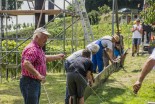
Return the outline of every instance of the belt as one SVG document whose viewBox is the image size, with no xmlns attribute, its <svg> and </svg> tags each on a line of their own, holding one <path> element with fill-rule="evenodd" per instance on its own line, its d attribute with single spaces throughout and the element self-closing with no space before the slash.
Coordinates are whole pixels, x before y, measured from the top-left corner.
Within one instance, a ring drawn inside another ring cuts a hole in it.
<svg viewBox="0 0 155 104">
<path fill-rule="evenodd" d="M 22 75 L 23 80 L 24 79 L 33 80 L 39 82 L 41 82 L 41 80 L 32 78 L 31 77 Z"/>
</svg>

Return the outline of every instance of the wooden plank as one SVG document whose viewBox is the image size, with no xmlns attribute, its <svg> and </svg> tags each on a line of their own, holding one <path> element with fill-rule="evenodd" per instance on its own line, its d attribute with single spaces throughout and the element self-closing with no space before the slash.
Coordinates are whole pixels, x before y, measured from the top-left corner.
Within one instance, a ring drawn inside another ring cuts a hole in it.
<svg viewBox="0 0 155 104">
<path fill-rule="evenodd" d="M 111 65 L 110 65 L 107 67 L 100 73 L 95 77 L 95 83 L 93 84 L 92 89 L 90 87 L 88 86 L 86 87 L 84 95 L 85 101 L 92 93 L 93 95 L 93 91 L 91 90 L 93 89 L 94 90 L 95 90 L 105 82 L 111 74 L 115 72 L 120 70 L 121 68 L 118 66 L 121 64 L 113 64 Z"/>
<path fill-rule="evenodd" d="M 0 10 L 0 15 L 2 13 L 10 15 L 15 15 L 13 16 L 20 15 L 34 15 L 36 13 L 41 13 L 41 12 L 46 14 L 49 15 L 56 15 L 62 12 L 60 11 L 62 10 L 56 10 L 50 9 L 52 10 Z"/>
<path fill-rule="evenodd" d="M 84 95 L 85 101 L 91 94 L 95 93 L 91 90 L 93 89 L 94 91 L 100 86 L 103 84 L 104 84 L 104 83 L 112 73 L 113 73 L 120 70 L 121 69 L 120 65 L 120 61 L 119 63 L 112 64 L 107 67 L 95 77 L 95 82 L 91 88 L 88 86 L 87 86 L 85 90 Z M 128 49 L 126 49 L 123 54 L 123 59 L 122 60 L 124 61 L 127 54 Z"/>
<path fill-rule="evenodd" d="M 148 102 L 148 104 L 155 104 L 155 102 Z"/>
</svg>

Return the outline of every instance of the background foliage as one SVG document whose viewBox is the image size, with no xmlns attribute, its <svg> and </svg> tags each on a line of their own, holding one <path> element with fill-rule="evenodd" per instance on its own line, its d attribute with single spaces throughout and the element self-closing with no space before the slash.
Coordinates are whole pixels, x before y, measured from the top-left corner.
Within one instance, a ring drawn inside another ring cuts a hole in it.
<svg viewBox="0 0 155 104">
<path fill-rule="evenodd" d="M 145 10 L 141 12 L 142 17 L 144 20 L 145 24 L 153 25 L 151 24 L 155 25 L 155 1 L 153 0 L 147 0 L 146 4 L 145 5 Z"/>
<path fill-rule="evenodd" d="M 139 9 L 142 9 L 144 0 L 118 0 L 118 9 L 125 8 Z M 111 9 L 112 7 L 112 1 L 114 0 L 86 0 L 86 8 L 88 12 L 92 11 L 93 10 L 98 10 L 98 7 L 100 7 L 104 5 L 105 4 L 109 6 Z M 138 4 L 140 4 L 140 7 L 138 8 Z"/>
<path fill-rule="evenodd" d="M 2 0 L 2 10 L 5 10 L 6 9 L 6 10 L 14 10 L 14 9 L 19 8 L 21 7 L 21 4 L 23 3 L 23 1 L 18 1 L 16 6 L 16 0 Z M 8 4 L 5 2 L 8 1 Z M 7 5 L 6 4 L 7 4 Z M 17 6 L 17 7 L 16 7 Z M 7 7 L 7 8 L 6 8 Z"/>
</svg>

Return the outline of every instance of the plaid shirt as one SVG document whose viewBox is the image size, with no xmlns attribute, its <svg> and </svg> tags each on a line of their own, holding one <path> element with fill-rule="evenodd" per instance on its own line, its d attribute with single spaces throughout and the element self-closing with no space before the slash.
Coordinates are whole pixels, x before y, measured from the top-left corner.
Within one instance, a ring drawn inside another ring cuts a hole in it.
<svg viewBox="0 0 155 104">
<path fill-rule="evenodd" d="M 24 59 L 25 60 L 27 60 L 31 62 L 31 63 L 34 67 L 41 75 L 46 76 L 46 61 L 45 54 L 42 49 L 43 48 L 39 47 L 35 41 L 32 41 L 31 43 L 26 46 L 22 53 L 21 66 L 22 71 L 22 75 L 27 76 L 32 78 L 37 79 L 37 77 L 28 72 L 23 66 Z"/>
</svg>

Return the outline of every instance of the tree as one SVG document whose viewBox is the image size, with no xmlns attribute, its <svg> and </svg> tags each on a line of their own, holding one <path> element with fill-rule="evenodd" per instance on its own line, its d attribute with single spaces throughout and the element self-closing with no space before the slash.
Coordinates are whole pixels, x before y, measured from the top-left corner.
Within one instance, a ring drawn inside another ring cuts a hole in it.
<svg viewBox="0 0 155 104">
<path fill-rule="evenodd" d="M 88 13 L 88 15 L 91 25 L 94 25 L 99 23 L 100 19 L 99 20 L 99 15 L 98 11 L 94 10 L 92 10 L 92 11 Z"/>
<path fill-rule="evenodd" d="M 20 29 L 21 29 L 21 24 L 17 24 L 17 28 Z"/>
<path fill-rule="evenodd" d="M 106 4 L 107 5 L 112 9 L 112 4 L 113 0 L 86 0 L 85 5 L 86 3 L 86 8 L 88 13 L 89 12 L 93 10 L 98 10 L 98 7 L 101 7 Z M 118 0 L 118 9 L 125 8 L 131 8 L 138 9 L 138 4 L 140 4 L 140 8 L 144 7 L 143 6 L 143 4 L 144 0 Z"/>
<path fill-rule="evenodd" d="M 21 8 L 21 5 L 23 3 L 23 1 L 17 1 L 17 8 L 16 8 L 16 0 L 2 0 L 2 10 L 8 9 L 7 10 L 14 10 L 15 9 Z M 6 1 L 8 2 L 6 3 Z M 6 4 L 8 4 L 6 5 Z M 7 6 L 7 8 L 6 7 Z"/>
<path fill-rule="evenodd" d="M 27 23 L 27 27 L 31 26 L 29 25 L 31 24 Z"/>
<path fill-rule="evenodd" d="M 99 7 L 98 7 L 100 15 L 101 14 L 105 13 L 105 14 L 110 12 L 111 11 L 110 7 L 105 4 L 103 5 L 105 6 Z"/>
<path fill-rule="evenodd" d="M 10 30 L 11 30 L 12 27 L 10 23 L 8 26 L 7 24 L 7 29 Z"/>
<path fill-rule="evenodd" d="M 22 26 L 24 28 L 26 28 L 26 23 L 24 22 Z"/>
<path fill-rule="evenodd" d="M 31 28 L 33 26 L 32 22 L 31 24 Z"/>
<path fill-rule="evenodd" d="M 73 5 L 72 4 L 68 6 L 67 5 L 67 10 L 70 11 L 75 11 Z"/>
<path fill-rule="evenodd" d="M 155 25 L 155 1 L 153 0 L 147 0 L 145 5 L 145 9 L 141 12 L 141 16 L 143 17 L 145 25 L 146 24 Z"/>
</svg>

